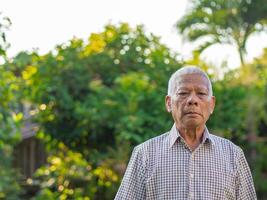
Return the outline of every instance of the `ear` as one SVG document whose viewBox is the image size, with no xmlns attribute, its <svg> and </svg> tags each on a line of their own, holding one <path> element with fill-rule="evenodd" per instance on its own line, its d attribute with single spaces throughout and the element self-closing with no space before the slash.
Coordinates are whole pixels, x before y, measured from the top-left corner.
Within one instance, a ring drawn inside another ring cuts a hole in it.
<svg viewBox="0 0 267 200">
<path fill-rule="evenodd" d="M 169 112 L 171 112 L 172 108 L 171 107 L 171 96 L 167 95 L 165 98 L 165 102 L 166 110 Z"/>
<path fill-rule="evenodd" d="M 215 96 L 212 96 L 210 102 L 210 114 L 212 114 L 214 110 L 215 106 L 216 100 Z"/>
</svg>

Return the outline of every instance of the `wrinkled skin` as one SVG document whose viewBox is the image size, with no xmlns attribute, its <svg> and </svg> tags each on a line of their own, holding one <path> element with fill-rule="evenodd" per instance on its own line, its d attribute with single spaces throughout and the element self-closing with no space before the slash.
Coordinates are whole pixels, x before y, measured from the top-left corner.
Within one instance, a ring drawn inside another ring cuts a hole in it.
<svg viewBox="0 0 267 200">
<path fill-rule="evenodd" d="M 215 97 L 210 95 L 208 88 L 208 80 L 204 76 L 197 74 L 186 74 L 179 77 L 177 84 L 176 92 L 171 96 L 166 96 L 166 107 L 169 112 L 171 112 L 177 128 L 183 135 L 201 136 L 205 127 L 206 122 L 209 118 L 214 109 L 215 103 Z"/>
</svg>

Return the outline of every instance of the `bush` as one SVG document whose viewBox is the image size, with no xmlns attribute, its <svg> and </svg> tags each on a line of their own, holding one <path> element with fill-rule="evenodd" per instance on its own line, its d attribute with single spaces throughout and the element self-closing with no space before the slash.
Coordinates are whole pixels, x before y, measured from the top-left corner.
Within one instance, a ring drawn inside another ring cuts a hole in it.
<svg viewBox="0 0 267 200">
<path fill-rule="evenodd" d="M 114 185 L 118 184 L 119 179 L 116 173 L 112 170 L 103 165 L 102 166 L 94 167 L 88 162 L 84 158 L 82 154 L 69 150 L 63 143 L 59 143 L 57 152 L 56 152 L 48 157 L 48 164 L 38 169 L 34 177 L 32 184 L 39 184 L 41 188 L 37 196 L 33 199 L 37 200 L 68 199 L 82 199 L 86 200 L 93 199 L 111 199 L 112 194 L 114 196 L 116 190 L 112 189 Z"/>
</svg>

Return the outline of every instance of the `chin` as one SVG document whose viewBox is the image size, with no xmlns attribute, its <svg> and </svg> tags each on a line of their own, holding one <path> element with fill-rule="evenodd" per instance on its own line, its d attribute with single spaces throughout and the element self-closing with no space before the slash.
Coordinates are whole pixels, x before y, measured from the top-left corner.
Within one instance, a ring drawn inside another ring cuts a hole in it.
<svg viewBox="0 0 267 200">
<path fill-rule="evenodd" d="M 200 126 L 193 124 L 195 125 L 189 124 L 191 125 L 186 125 L 184 126 L 186 130 L 187 129 L 195 129 L 199 127 Z"/>
<path fill-rule="evenodd" d="M 191 120 L 189 121 L 188 121 L 184 123 L 184 127 L 189 128 L 196 128 L 201 126 L 201 123 Z"/>
</svg>

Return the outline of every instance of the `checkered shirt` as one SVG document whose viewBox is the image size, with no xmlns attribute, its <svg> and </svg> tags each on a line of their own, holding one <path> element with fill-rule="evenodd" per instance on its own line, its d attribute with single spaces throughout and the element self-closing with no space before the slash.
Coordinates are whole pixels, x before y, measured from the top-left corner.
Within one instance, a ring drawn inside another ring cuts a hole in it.
<svg viewBox="0 0 267 200">
<path fill-rule="evenodd" d="M 185 200 L 189 199 L 196 200 L 253 200 L 257 199 L 253 182 L 250 170 L 243 152 L 240 148 L 228 140 L 211 134 L 205 129 L 202 142 L 195 151 L 191 151 L 182 138 L 174 125 L 170 131 L 157 137 L 151 139 L 141 144 L 134 148 L 131 158 L 119 189 L 114 200 Z"/>
</svg>

